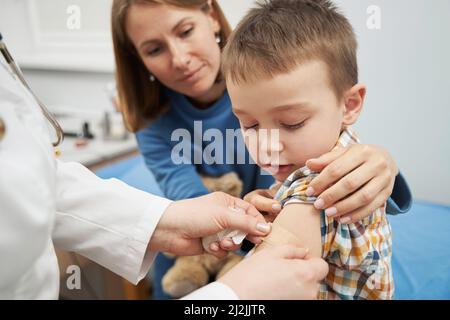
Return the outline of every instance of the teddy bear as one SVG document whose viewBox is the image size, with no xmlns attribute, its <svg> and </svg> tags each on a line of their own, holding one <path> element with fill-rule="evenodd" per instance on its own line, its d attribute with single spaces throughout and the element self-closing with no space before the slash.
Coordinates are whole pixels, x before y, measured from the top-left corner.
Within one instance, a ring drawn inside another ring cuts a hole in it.
<svg viewBox="0 0 450 320">
<path fill-rule="evenodd" d="M 244 258 L 232 252 L 230 252 L 226 257 L 221 259 L 209 254 L 204 254 L 196 256 L 183 256 L 177 257 L 173 266 L 167 271 L 162 280 L 162 284 L 163 290 L 174 298 L 178 298 L 184 296 L 197 289 L 207 284 L 212 277 L 218 279 Z M 243 184 L 236 173 L 231 172 L 218 177 L 202 176 L 202 181 L 205 186 L 210 192 L 221 191 L 239 198 L 243 188 Z"/>
</svg>

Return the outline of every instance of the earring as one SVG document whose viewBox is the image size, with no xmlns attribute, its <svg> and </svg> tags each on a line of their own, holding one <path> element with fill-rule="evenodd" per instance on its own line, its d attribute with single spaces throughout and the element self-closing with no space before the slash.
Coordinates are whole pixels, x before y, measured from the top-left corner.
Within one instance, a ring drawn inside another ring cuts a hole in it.
<svg viewBox="0 0 450 320">
<path fill-rule="evenodd" d="M 155 78 L 153 74 L 150 74 L 149 77 L 150 82 L 155 82 L 156 79 Z"/>
<path fill-rule="evenodd" d="M 221 43 L 221 38 L 219 33 L 217 33 L 215 37 L 216 43 L 219 44 Z"/>
</svg>

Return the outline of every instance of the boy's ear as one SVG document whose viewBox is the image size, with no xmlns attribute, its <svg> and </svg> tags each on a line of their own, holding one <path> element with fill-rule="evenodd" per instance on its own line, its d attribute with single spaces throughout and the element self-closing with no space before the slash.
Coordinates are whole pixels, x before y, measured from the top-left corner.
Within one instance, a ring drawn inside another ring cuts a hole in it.
<svg viewBox="0 0 450 320">
<path fill-rule="evenodd" d="M 361 112 L 365 97 L 366 93 L 366 86 L 362 84 L 357 84 L 344 93 L 344 107 L 345 105 L 343 123 L 346 125 L 350 125 L 354 124 L 357 120 Z"/>
</svg>

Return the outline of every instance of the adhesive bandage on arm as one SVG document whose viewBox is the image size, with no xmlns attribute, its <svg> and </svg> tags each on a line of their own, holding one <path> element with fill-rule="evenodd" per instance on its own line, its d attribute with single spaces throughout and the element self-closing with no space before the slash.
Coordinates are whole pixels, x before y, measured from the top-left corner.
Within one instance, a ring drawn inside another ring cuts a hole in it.
<svg viewBox="0 0 450 320">
<path fill-rule="evenodd" d="M 305 247 L 300 241 L 298 237 L 294 235 L 294 234 L 278 224 L 271 224 L 271 232 L 264 238 L 262 243 L 255 247 L 255 252 L 256 252 L 269 246 L 273 246 L 290 244 L 299 247 Z"/>
</svg>

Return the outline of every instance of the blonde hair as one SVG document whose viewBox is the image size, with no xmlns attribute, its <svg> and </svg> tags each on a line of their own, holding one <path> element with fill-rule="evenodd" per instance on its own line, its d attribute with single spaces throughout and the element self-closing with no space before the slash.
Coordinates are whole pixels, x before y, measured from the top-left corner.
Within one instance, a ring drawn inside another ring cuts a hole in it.
<svg viewBox="0 0 450 320">
<path fill-rule="evenodd" d="M 334 4 L 328 0 L 268 0 L 260 3 L 247 14 L 230 37 L 222 56 L 222 75 L 237 84 L 241 82 L 249 82 L 261 79 L 273 78 L 276 74 L 287 73 L 302 63 L 315 59 L 320 59 L 327 64 L 330 84 L 339 99 L 343 92 L 358 82 L 357 52 L 357 41 L 352 27 L 348 20 L 339 12 Z"/>
<path fill-rule="evenodd" d="M 126 126 L 130 131 L 135 132 L 143 128 L 162 114 L 167 108 L 167 101 L 165 101 L 161 92 L 164 86 L 158 81 L 149 82 L 149 72 L 143 63 L 137 51 L 126 33 L 125 22 L 127 13 L 130 7 L 134 4 L 140 3 L 157 4 L 164 4 L 184 8 L 200 9 L 205 12 L 214 11 L 218 18 L 221 29 L 219 35 L 221 39 L 221 48 L 225 45 L 231 32 L 229 24 L 216 0 L 212 0 L 210 6 L 208 0 L 114 0 L 112 7 L 111 23 L 112 37 L 114 48 L 116 72 L 116 81 L 120 106 Z"/>
</svg>

